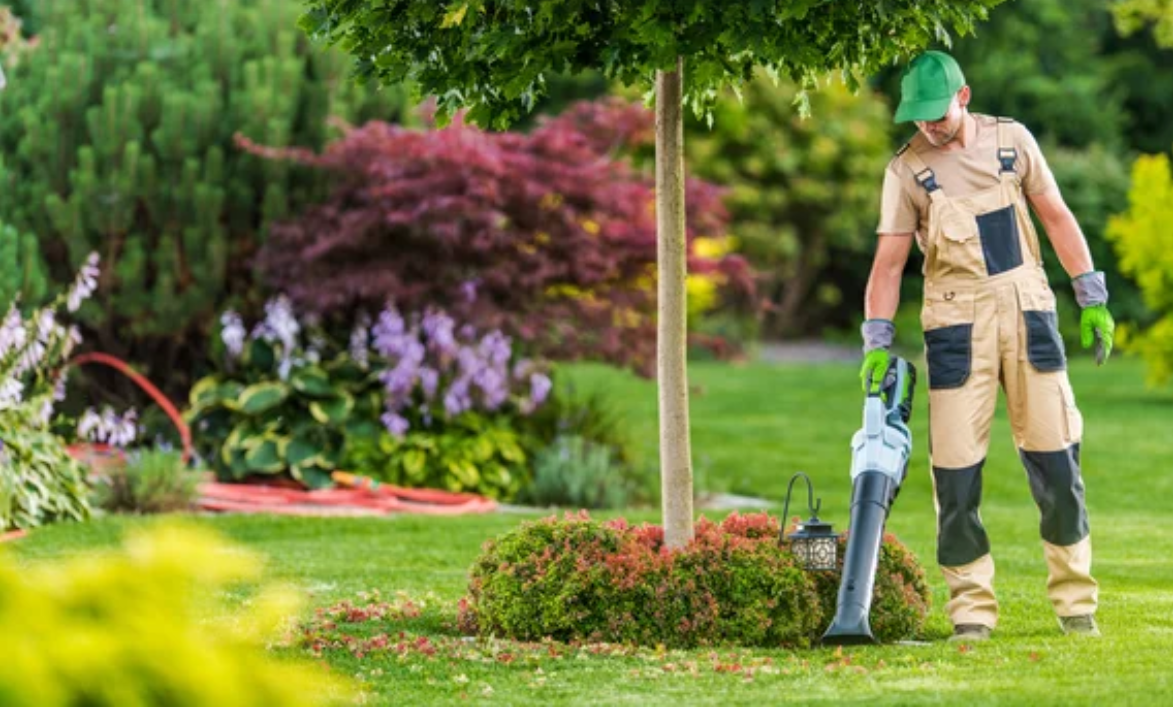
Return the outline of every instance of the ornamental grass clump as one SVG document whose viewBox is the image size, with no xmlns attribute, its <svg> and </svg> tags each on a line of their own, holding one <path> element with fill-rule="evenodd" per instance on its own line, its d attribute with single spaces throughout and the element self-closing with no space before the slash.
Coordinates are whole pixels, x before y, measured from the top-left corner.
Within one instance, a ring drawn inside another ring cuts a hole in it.
<svg viewBox="0 0 1173 707">
<path fill-rule="evenodd" d="M 723 645 L 806 648 L 816 642 L 833 618 L 839 574 L 805 572 L 789 549 L 778 546 L 779 522 L 767 514 L 731 515 L 719 523 L 701 518 L 694 539 L 681 550 L 670 551 L 664 547 L 662 528 L 653 525 L 631 526 L 622 519 L 600 522 L 582 512 L 528 523 L 486 544 L 470 574 L 469 595 L 461 601 L 460 624 L 466 632 L 525 640 L 551 638 L 556 640 L 659 645 L 677 648 Z M 881 640 L 890 641 L 915 635 L 922 627 L 928 604 L 928 590 L 914 557 L 891 535 L 885 537 L 872 612 L 873 627 Z"/>
</svg>

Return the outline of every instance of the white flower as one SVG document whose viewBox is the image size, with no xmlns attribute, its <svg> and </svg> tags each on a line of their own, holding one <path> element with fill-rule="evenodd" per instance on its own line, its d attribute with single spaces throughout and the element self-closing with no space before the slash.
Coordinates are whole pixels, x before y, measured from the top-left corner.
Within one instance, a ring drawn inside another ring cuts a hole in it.
<svg viewBox="0 0 1173 707">
<path fill-rule="evenodd" d="M 26 334 L 22 317 L 14 304 L 10 308 L 0 327 L 0 359 L 4 358 L 9 352 L 20 348 L 25 344 Z"/>
<path fill-rule="evenodd" d="M 74 348 L 82 342 L 82 336 L 80 330 L 75 326 L 71 326 L 66 333 L 66 338 L 62 353 L 62 358 L 68 358 L 72 352 Z"/>
<path fill-rule="evenodd" d="M 67 296 L 67 309 L 71 312 L 76 312 L 82 303 L 91 296 L 97 287 L 97 279 L 100 272 L 98 265 L 100 260 L 98 253 L 92 252 L 79 272 Z"/>
<path fill-rule="evenodd" d="M 38 340 L 34 340 L 27 345 L 19 360 L 14 373 L 19 376 L 25 373 L 36 369 L 43 360 L 47 350 L 45 344 Z"/>
<path fill-rule="evenodd" d="M 12 377 L 0 382 L 0 410 L 15 408 L 22 402 L 23 383 L 15 377 Z"/>
<path fill-rule="evenodd" d="M 235 312 L 227 309 L 221 316 L 221 337 L 230 358 L 237 358 L 242 354 L 246 332 L 241 317 Z"/>
<path fill-rule="evenodd" d="M 42 309 L 37 316 L 37 340 L 48 345 L 54 334 L 61 329 L 57 324 L 55 318 L 55 312 L 50 309 Z"/>
<path fill-rule="evenodd" d="M 45 398 L 42 403 L 36 419 L 36 420 L 42 428 L 47 425 L 52 417 L 54 411 L 53 400 L 50 398 Z"/>
<path fill-rule="evenodd" d="M 92 408 L 88 408 L 83 413 L 78 421 L 77 432 L 80 438 L 93 441 L 94 437 L 93 435 L 101 423 L 101 418 Z"/>
<path fill-rule="evenodd" d="M 79 419 L 78 428 L 78 436 L 93 442 L 106 443 L 116 447 L 125 447 L 134 442 L 137 436 L 137 413 L 133 408 L 120 416 L 107 405 L 100 414 L 91 409 L 87 409 Z"/>
<path fill-rule="evenodd" d="M 370 336 L 369 332 L 370 318 L 366 312 L 361 312 L 350 335 L 348 349 L 351 357 L 361 368 L 366 369 L 369 364 L 369 352 Z"/>
<path fill-rule="evenodd" d="M 266 317 L 259 330 L 261 337 L 270 342 L 277 341 L 282 344 L 286 353 L 292 352 L 296 345 L 296 339 L 301 330 L 301 326 L 294 315 L 291 303 L 287 296 L 281 295 L 266 303 Z"/>
</svg>

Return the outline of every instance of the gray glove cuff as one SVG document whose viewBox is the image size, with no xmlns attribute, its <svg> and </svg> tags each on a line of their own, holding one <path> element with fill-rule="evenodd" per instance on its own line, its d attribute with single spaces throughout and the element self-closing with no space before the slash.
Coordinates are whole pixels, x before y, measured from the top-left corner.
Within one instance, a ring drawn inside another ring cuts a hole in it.
<svg viewBox="0 0 1173 707">
<path fill-rule="evenodd" d="M 1093 271 L 1079 276 L 1071 280 L 1077 302 L 1081 308 L 1105 304 L 1108 300 L 1108 295 L 1104 273 L 1100 271 Z"/>
<path fill-rule="evenodd" d="M 861 332 L 864 342 L 863 349 L 864 353 L 880 348 L 889 349 L 894 341 L 895 327 L 894 322 L 884 319 L 868 319 L 861 325 Z"/>
</svg>

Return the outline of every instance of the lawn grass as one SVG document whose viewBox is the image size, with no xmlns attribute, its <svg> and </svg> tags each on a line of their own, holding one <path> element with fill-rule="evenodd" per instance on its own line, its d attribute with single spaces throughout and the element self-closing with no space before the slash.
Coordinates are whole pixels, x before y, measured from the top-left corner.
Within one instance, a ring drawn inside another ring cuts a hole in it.
<svg viewBox="0 0 1173 707">
<path fill-rule="evenodd" d="M 1173 662 L 1173 572 L 1168 569 L 1173 552 L 1173 393 L 1142 388 L 1143 368 L 1136 362 L 1118 358 L 1099 370 L 1082 358 L 1072 363 L 1071 375 L 1086 424 L 1083 460 L 1095 550 L 1094 571 L 1101 584 L 1100 641 L 1061 637 L 1047 601 L 1037 515 L 1011 440 L 1004 411 L 999 411 L 985 475 L 983 511 L 997 563 L 1002 619 L 993 641 L 967 650 L 945 642 L 944 587 L 933 561 L 935 528 L 925 449 L 925 395 L 920 390 L 912 424 L 916 446 L 913 465 L 887 526 L 923 560 L 936 602 L 923 644 L 796 652 L 734 649 L 679 651 L 521 644 L 463 640 L 451 625 L 455 603 L 465 590 L 465 573 L 484 540 L 537 515 L 513 514 L 455 518 L 320 519 L 201 517 L 194 519 L 266 554 L 270 575 L 304 589 L 312 606 L 326 606 L 374 589 L 394 605 L 409 597 L 421 614 L 390 623 L 370 622 L 350 626 L 359 637 L 387 632 L 407 649 L 372 651 L 359 658 L 346 651 L 325 651 L 321 657 L 340 672 L 360 676 L 373 704 L 442 704 L 478 700 L 511 704 L 729 704 L 770 703 L 898 705 L 952 703 L 983 705 L 1161 704 L 1168 700 Z M 810 474 L 823 501 L 823 516 L 841 528 L 846 524 L 850 491 L 848 442 L 861 421 L 855 367 L 843 365 L 694 364 L 691 368 L 693 454 L 700 487 L 770 498 L 779 513 L 788 478 L 798 470 Z M 579 366 L 567 371 L 577 388 L 604 391 L 618 404 L 638 458 L 654 467 L 657 447 L 656 396 L 652 383 L 599 366 Z M 20 561 L 58 558 L 114 543 L 126 528 L 158 521 L 109 518 L 86 524 L 42 528 L 11 547 Z M 658 520 L 657 509 L 626 512 L 634 520 Z"/>
</svg>

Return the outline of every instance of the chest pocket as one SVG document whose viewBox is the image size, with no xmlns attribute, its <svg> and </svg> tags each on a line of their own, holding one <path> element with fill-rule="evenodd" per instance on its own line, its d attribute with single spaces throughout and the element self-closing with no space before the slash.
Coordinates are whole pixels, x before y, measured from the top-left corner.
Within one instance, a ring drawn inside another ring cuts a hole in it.
<svg viewBox="0 0 1173 707">
<path fill-rule="evenodd" d="M 980 233 L 979 224 L 974 215 L 959 206 L 953 201 L 949 199 L 942 199 L 936 212 L 940 231 L 945 238 L 956 243 L 965 243 Z"/>
</svg>

